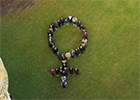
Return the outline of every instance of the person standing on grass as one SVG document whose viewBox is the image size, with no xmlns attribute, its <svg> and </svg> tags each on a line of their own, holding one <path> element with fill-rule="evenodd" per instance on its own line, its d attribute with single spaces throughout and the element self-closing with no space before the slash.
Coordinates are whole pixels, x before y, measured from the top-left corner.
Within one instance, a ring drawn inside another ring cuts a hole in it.
<svg viewBox="0 0 140 100">
<path fill-rule="evenodd" d="M 62 76 L 61 79 L 61 81 L 66 81 L 66 76 Z"/>
<path fill-rule="evenodd" d="M 61 84 L 62 87 L 65 88 L 66 88 L 67 82 L 66 81 L 62 81 Z"/>
<path fill-rule="evenodd" d="M 81 27 L 82 26 L 82 22 L 80 21 L 78 21 L 77 24 L 78 27 Z"/>
<path fill-rule="evenodd" d="M 62 60 L 62 65 L 63 67 L 67 67 L 67 60 Z"/>
<path fill-rule="evenodd" d="M 48 36 L 50 33 L 53 37 L 53 33 L 50 29 L 48 32 Z"/>
<path fill-rule="evenodd" d="M 50 24 L 52 25 L 52 28 L 55 33 L 55 24 L 54 23 Z"/>
<path fill-rule="evenodd" d="M 63 26 L 65 21 L 66 20 L 62 17 L 61 16 L 60 21 L 61 25 Z"/>
<path fill-rule="evenodd" d="M 66 73 L 63 69 L 62 74 L 64 76 L 66 76 Z"/>
<path fill-rule="evenodd" d="M 69 25 L 69 21 L 67 16 L 65 19 L 65 24 L 68 25 Z"/>
<path fill-rule="evenodd" d="M 80 47 L 80 51 L 82 55 L 84 53 L 84 49 L 81 45 Z"/>
<path fill-rule="evenodd" d="M 71 53 L 71 57 L 74 58 L 75 54 L 75 50 L 72 50 Z"/>
<path fill-rule="evenodd" d="M 52 39 L 53 38 L 49 38 L 49 47 L 51 48 L 55 45 Z"/>
<path fill-rule="evenodd" d="M 77 58 L 78 56 L 78 51 L 79 50 L 75 49 L 75 54 Z"/>
<path fill-rule="evenodd" d="M 72 20 L 74 26 L 78 25 L 76 24 L 78 21 L 79 20 L 75 17 L 73 17 Z"/>
<path fill-rule="evenodd" d="M 59 76 L 59 69 L 57 67 L 55 70 L 56 75 Z"/>
<path fill-rule="evenodd" d="M 55 72 L 55 71 L 56 70 L 52 69 L 51 68 L 50 73 L 54 78 Z"/>
<path fill-rule="evenodd" d="M 73 75 L 73 68 L 71 66 L 69 69 L 70 75 Z"/>
<path fill-rule="evenodd" d="M 55 26 L 55 29 L 58 30 L 58 26 L 59 28 L 58 23 L 57 21 L 56 21 L 54 22 Z"/>
<path fill-rule="evenodd" d="M 80 53 L 80 51 L 79 46 L 75 51 L 76 57 L 78 57 Z"/>
<path fill-rule="evenodd" d="M 55 46 L 54 50 L 54 54 L 57 54 L 58 50 L 59 49 Z"/>
<path fill-rule="evenodd" d="M 79 72 L 78 68 L 75 68 L 75 72 L 77 76 L 79 73 Z"/>
<path fill-rule="evenodd" d="M 57 52 L 56 57 L 57 55 L 58 60 L 62 60 L 60 59 L 62 58 L 60 52 Z"/>
<path fill-rule="evenodd" d="M 62 65 L 59 69 L 60 74 L 62 75 L 63 70 Z"/>
<path fill-rule="evenodd" d="M 68 19 L 71 24 L 72 22 L 72 20 L 73 16 L 68 16 Z"/>
<path fill-rule="evenodd" d="M 60 29 L 61 25 L 60 20 L 57 21 L 59 27 Z"/>
<path fill-rule="evenodd" d="M 67 67 L 64 67 L 65 75 L 66 77 L 68 75 L 68 71 Z"/>
<path fill-rule="evenodd" d="M 58 50 L 59 49 L 55 46 L 53 46 L 52 49 L 53 53 L 56 54 L 57 54 Z"/>
<path fill-rule="evenodd" d="M 63 52 L 61 54 L 62 59 L 60 60 L 65 60 L 65 56 Z"/>
<path fill-rule="evenodd" d="M 88 37 L 88 34 L 86 30 L 84 33 L 83 31 L 83 36 Z"/>
<path fill-rule="evenodd" d="M 83 30 L 81 31 L 86 30 L 86 26 L 85 28 L 82 24 L 80 27 L 80 30 Z"/>
</svg>

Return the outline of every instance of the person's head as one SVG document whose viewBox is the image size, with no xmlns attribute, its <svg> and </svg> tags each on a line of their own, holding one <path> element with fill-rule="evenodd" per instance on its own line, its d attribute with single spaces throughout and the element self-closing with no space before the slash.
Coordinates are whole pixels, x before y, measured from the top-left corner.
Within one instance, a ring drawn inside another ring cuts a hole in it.
<svg viewBox="0 0 140 100">
<path fill-rule="evenodd" d="M 62 69 L 62 66 L 60 66 L 60 69 Z"/>
<path fill-rule="evenodd" d="M 51 69 L 51 71 L 54 71 L 54 69 Z"/>
<path fill-rule="evenodd" d="M 65 73 L 65 71 L 62 72 Z"/>
<path fill-rule="evenodd" d="M 55 48 L 55 45 L 53 45 L 52 48 Z"/>
<path fill-rule="evenodd" d="M 65 72 L 67 69 L 65 66 L 64 68 Z"/>
<path fill-rule="evenodd" d="M 78 69 L 79 68 L 75 68 L 76 72 Z"/>
<path fill-rule="evenodd" d="M 57 52 L 57 56 L 58 55 L 61 53 Z"/>
<path fill-rule="evenodd" d="M 79 47 L 76 48 L 79 49 Z"/>
<path fill-rule="evenodd" d="M 49 34 L 49 38 L 51 36 L 50 32 Z"/>
<path fill-rule="evenodd" d="M 65 62 L 63 65 L 64 66 L 66 66 Z"/>
<path fill-rule="evenodd" d="M 77 49 L 76 50 L 77 52 Z"/>
<path fill-rule="evenodd" d="M 80 46 L 81 49 L 84 47 Z"/>
<path fill-rule="evenodd" d="M 58 70 L 58 68 L 55 69 Z"/>
<path fill-rule="evenodd" d="M 73 69 L 71 66 L 70 69 Z"/>
</svg>

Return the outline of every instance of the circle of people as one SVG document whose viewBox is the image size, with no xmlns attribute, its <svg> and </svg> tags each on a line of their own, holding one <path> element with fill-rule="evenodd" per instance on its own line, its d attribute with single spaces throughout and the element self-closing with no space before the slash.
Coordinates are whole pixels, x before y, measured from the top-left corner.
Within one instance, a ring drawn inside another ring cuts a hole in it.
<svg viewBox="0 0 140 100">
<path fill-rule="evenodd" d="M 62 62 L 62 66 L 60 68 L 52 69 L 51 68 L 50 74 L 54 77 L 56 73 L 56 76 L 59 76 L 60 73 L 61 77 L 61 84 L 63 88 L 65 88 L 67 84 L 66 79 L 67 74 L 68 76 L 68 70 L 70 74 L 71 75 L 73 75 L 75 70 L 76 75 L 80 74 L 79 73 L 79 72 L 78 68 L 74 68 L 70 67 L 69 70 L 67 67 L 67 62 L 74 58 L 79 56 L 83 54 L 86 49 L 87 46 L 88 36 L 87 30 L 85 26 L 83 26 L 82 22 L 77 20 L 77 18 L 73 16 L 69 16 L 65 18 L 62 17 L 58 20 L 53 23 L 49 26 L 48 35 L 48 40 L 49 46 L 52 50 L 53 54 L 57 56 L 58 60 L 60 60 Z M 54 32 L 60 28 L 61 27 L 65 25 L 69 25 L 72 24 L 74 26 L 80 27 L 78 28 L 80 29 L 82 34 L 83 34 L 82 40 L 80 46 L 77 47 L 77 48 L 65 53 L 63 52 L 59 52 L 59 51 L 53 40 L 53 36 Z"/>
</svg>

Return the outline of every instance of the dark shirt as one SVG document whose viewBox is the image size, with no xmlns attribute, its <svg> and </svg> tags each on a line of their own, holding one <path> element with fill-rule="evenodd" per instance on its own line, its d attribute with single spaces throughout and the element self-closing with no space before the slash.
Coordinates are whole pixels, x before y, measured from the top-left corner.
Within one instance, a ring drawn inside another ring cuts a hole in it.
<svg viewBox="0 0 140 100">
<path fill-rule="evenodd" d="M 73 74 L 73 68 L 71 69 L 70 67 L 69 70 L 70 74 Z"/>
<path fill-rule="evenodd" d="M 79 73 L 79 70 L 75 70 L 75 72 L 78 76 Z"/>
<path fill-rule="evenodd" d="M 59 69 L 55 70 L 56 74 L 59 74 L 59 70 L 57 70 Z"/>
</svg>

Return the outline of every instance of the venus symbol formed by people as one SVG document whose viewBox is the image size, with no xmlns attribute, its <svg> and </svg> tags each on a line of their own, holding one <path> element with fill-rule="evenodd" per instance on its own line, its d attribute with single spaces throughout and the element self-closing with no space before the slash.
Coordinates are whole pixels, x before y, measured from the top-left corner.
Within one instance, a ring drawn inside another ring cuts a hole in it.
<svg viewBox="0 0 140 100">
<path fill-rule="evenodd" d="M 56 76 L 61 77 L 61 81 L 60 83 L 64 89 L 65 87 L 66 89 L 67 82 L 66 80 L 68 75 L 79 75 L 79 69 L 75 67 L 76 68 L 70 67 L 68 67 L 68 62 L 71 61 L 72 61 L 72 59 L 76 58 L 84 54 L 85 51 L 87 46 L 88 35 L 86 27 L 85 27 L 81 21 L 77 21 L 79 20 L 74 16 L 69 16 L 65 18 L 62 17 L 58 20 L 53 22 L 49 27 L 48 34 L 48 40 L 49 46 L 51 49 L 54 55 L 56 55 L 57 59 L 60 60 L 60 61 L 62 65 L 58 68 L 52 69 L 51 68 L 50 73 L 53 77 Z M 56 45 L 53 39 L 54 32 L 58 30 L 60 28 L 64 27 L 65 25 L 68 26 L 68 25 L 72 25 L 76 27 L 78 27 L 81 32 L 82 36 L 83 34 L 82 39 L 80 45 L 76 48 L 71 48 L 73 49 L 67 52 L 65 52 L 59 51 L 59 50 Z"/>
</svg>

